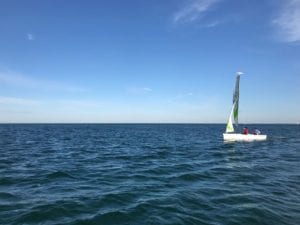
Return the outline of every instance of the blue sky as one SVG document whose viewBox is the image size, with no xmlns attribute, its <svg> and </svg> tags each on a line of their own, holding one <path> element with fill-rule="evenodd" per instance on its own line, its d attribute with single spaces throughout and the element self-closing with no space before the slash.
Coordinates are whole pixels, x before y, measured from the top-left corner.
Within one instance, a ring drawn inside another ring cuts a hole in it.
<svg viewBox="0 0 300 225">
<path fill-rule="evenodd" d="M 217 122 L 225 123 L 230 111 L 236 71 L 242 71 L 246 74 L 241 78 L 240 121 L 245 123 L 262 122 L 300 123 L 300 0 L 164 0 L 158 0 L 62 1 L 31 1 L 1 0 L 0 8 L 0 122 L 184 122 L 188 123 Z"/>
</svg>

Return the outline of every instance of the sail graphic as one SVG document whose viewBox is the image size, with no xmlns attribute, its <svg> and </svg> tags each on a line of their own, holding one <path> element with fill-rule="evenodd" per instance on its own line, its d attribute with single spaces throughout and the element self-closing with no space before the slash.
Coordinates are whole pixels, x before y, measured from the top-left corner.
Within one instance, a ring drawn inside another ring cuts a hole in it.
<svg viewBox="0 0 300 225">
<path fill-rule="evenodd" d="M 238 127 L 238 118 L 239 102 L 239 89 L 240 75 L 243 73 L 239 72 L 238 71 L 236 79 L 235 90 L 233 96 L 234 111 L 233 115 L 236 127 L 237 125 Z"/>
<path fill-rule="evenodd" d="M 234 111 L 235 105 L 234 103 L 233 106 L 234 107 L 232 107 L 230 115 L 228 121 L 226 128 L 226 133 L 229 133 L 234 132 L 234 129 L 232 121 L 232 116 Z"/>
</svg>

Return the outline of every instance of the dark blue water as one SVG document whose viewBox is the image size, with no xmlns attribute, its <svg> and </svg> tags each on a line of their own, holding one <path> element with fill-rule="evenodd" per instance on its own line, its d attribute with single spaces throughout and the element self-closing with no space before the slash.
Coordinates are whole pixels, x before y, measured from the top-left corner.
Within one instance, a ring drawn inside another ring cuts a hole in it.
<svg viewBox="0 0 300 225">
<path fill-rule="evenodd" d="M 238 143 L 223 143 L 222 135 L 225 125 L 0 125 L 0 224 L 138 224 L 209 224 L 213 225 L 230 224 L 286 224 L 295 225 L 300 224 L 300 126 L 292 125 L 260 125 L 261 130 L 269 135 L 269 140 L 262 142 Z"/>
</svg>

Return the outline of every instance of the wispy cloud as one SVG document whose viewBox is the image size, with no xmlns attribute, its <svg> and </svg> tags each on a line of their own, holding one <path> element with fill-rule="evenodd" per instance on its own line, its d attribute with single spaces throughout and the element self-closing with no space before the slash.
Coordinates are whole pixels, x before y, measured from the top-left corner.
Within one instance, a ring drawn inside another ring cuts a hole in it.
<svg viewBox="0 0 300 225">
<path fill-rule="evenodd" d="M 110 106 L 109 104 L 98 100 L 82 99 L 36 99 L 26 98 L 11 96 L 0 96 L 0 123 L 6 123 L 41 122 L 88 122 L 99 121 L 102 117 L 98 115 L 103 115 L 103 111 L 107 110 Z"/>
<path fill-rule="evenodd" d="M 277 17 L 278 18 L 273 21 L 273 23 L 278 29 L 278 33 L 281 40 L 285 42 L 296 42 L 300 41 L 300 0 L 284 0 L 286 1 L 282 1 L 282 3 L 281 8 Z"/>
<path fill-rule="evenodd" d="M 154 91 L 150 88 L 148 87 L 129 87 L 125 90 L 128 90 L 126 91 L 132 94 L 142 94 Z"/>
<path fill-rule="evenodd" d="M 190 104 L 192 102 L 197 101 L 195 100 L 199 97 L 197 96 L 196 96 L 191 92 L 181 92 L 183 93 L 178 93 L 173 96 L 170 96 L 165 99 L 165 101 L 169 104 L 186 104 L 186 103 Z"/>
<path fill-rule="evenodd" d="M 0 104 L 5 107 L 10 106 L 35 106 L 34 110 L 38 109 L 38 108 L 42 109 L 46 109 L 50 108 L 53 110 L 58 110 L 70 109 L 79 111 L 81 110 L 85 110 L 98 109 L 102 107 L 107 106 L 107 103 L 100 101 L 96 100 L 84 99 L 39 99 L 23 98 L 11 96 L 0 96 Z"/>
<path fill-rule="evenodd" d="M 94 109 L 104 107 L 105 103 L 103 102 L 92 100 L 85 100 L 67 99 L 61 99 L 63 100 L 58 100 L 52 101 L 52 104 L 61 106 L 61 107 L 79 109 Z"/>
<path fill-rule="evenodd" d="M 61 91 L 72 92 L 82 92 L 86 91 L 86 89 L 76 86 L 54 81 L 45 80 L 34 78 L 13 72 L 9 71 L 1 72 L 0 70 L 0 84 L 4 84 L 14 86 L 19 86 L 19 87 L 36 89 L 49 90 Z"/>
<path fill-rule="evenodd" d="M 26 36 L 27 40 L 31 41 L 35 40 L 35 38 L 33 34 L 31 33 L 27 33 Z"/>
<path fill-rule="evenodd" d="M 184 99 L 184 98 L 193 96 L 193 93 L 189 92 L 187 93 L 181 93 L 175 96 L 175 99 Z"/>
<path fill-rule="evenodd" d="M 218 20 L 211 22 L 203 26 L 203 27 L 208 28 L 212 28 L 217 26 L 223 23 L 224 23 L 224 21 Z"/>
<path fill-rule="evenodd" d="M 152 89 L 147 87 L 144 87 L 143 90 L 147 92 L 153 91 L 152 90 Z"/>
<path fill-rule="evenodd" d="M 222 0 L 194 0 L 191 2 L 182 9 L 175 13 L 173 17 L 173 22 L 176 24 L 181 23 L 185 23 L 192 22 L 200 18 L 206 12 L 211 9 L 212 6 L 221 1 Z"/>
<path fill-rule="evenodd" d="M 40 104 L 40 102 L 32 99 L 21 98 L 8 96 L 0 96 L 0 104 L 3 105 L 13 105 L 30 106 L 35 106 Z"/>
</svg>

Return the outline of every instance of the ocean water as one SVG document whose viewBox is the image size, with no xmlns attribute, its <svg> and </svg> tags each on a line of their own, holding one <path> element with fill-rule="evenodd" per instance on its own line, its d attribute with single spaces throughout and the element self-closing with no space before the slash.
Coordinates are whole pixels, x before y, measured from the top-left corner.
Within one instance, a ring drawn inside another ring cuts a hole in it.
<svg viewBox="0 0 300 225">
<path fill-rule="evenodd" d="M 193 124 L 195 125 L 153 124 L 119 125 L 115 124 L 47 125 L 16 125 L 2 124 L 0 128 L 0 224 L 109 224 L 126 224 L 131 225 L 154 224 L 208 224 L 212 225 L 241 224 L 300 225 L 300 125 L 261 125 L 257 126 L 270 137 L 267 141 L 257 142 L 223 143 L 222 135 L 225 125 Z"/>
</svg>

